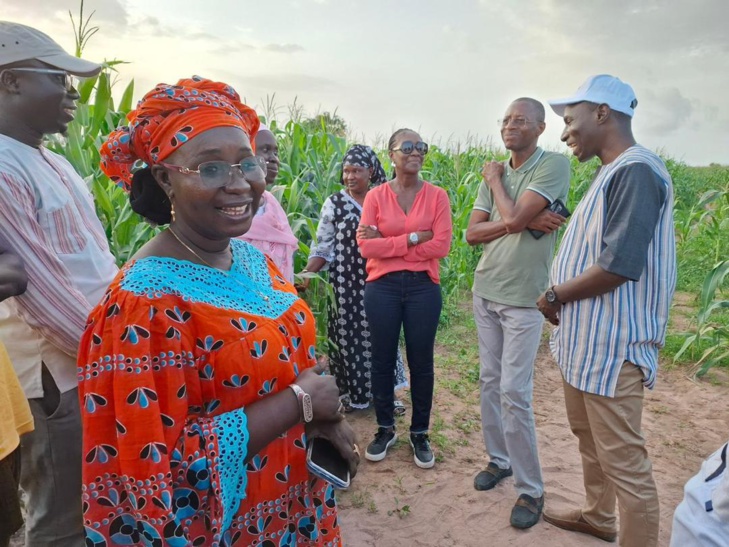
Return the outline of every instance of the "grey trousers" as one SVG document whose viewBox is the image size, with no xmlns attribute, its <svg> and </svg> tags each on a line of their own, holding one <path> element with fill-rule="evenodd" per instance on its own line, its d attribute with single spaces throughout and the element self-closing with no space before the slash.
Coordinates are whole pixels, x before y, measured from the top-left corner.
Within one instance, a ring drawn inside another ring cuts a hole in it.
<svg viewBox="0 0 729 547">
<path fill-rule="evenodd" d="M 500 468 L 505 469 L 511 466 L 513 470 L 516 492 L 537 498 L 543 495 L 544 489 L 538 453 L 532 404 L 534 363 L 542 333 L 543 317 L 536 308 L 515 307 L 499 304 L 474 295 L 473 302 L 474 316 L 478 331 L 480 362 L 480 385 L 482 428 L 486 449 L 491 461 Z"/>
<path fill-rule="evenodd" d="M 20 485 L 28 497 L 26 523 L 26 546 L 31 547 L 78 547 L 84 545 L 84 539 L 81 497 L 82 428 L 77 388 L 60 394 L 50 374 L 44 366 L 43 375 L 44 398 L 40 399 L 30 399 L 29 403 L 35 422 L 35 430 L 21 438 L 21 470 Z"/>
</svg>

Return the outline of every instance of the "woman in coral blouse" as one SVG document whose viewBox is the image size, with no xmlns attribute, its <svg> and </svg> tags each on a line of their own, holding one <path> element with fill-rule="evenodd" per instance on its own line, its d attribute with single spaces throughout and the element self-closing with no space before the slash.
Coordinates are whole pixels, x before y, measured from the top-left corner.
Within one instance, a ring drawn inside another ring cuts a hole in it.
<svg viewBox="0 0 729 547">
<path fill-rule="evenodd" d="M 366 196 L 357 237 L 362 256 L 366 258 L 367 281 L 364 298 L 365 309 L 371 328 L 372 346 L 372 387 L 378 430 L 366 451 L 366 459 L 379 462 L 395 442 L 394 401 L 392 389 L 400 330 L 404 329 L 412 399 L 412 413 L 410 439 L 416 466 L 423 468 L 433 468 L 435 459 L 428 440 L 428 434 L 434 383 L 434 341 L 442 305 L 439 277 L 439 260 L 448 254 L 453 234 L 449 199 L 445 191 L 421 179 L 419 175 L 428 146 L 417 133 L 409 129 L 399 129 L 389 138 L 389 155 L 395 168 L 395 177 L 389 182 L 371 190 Z"/>
</svg>

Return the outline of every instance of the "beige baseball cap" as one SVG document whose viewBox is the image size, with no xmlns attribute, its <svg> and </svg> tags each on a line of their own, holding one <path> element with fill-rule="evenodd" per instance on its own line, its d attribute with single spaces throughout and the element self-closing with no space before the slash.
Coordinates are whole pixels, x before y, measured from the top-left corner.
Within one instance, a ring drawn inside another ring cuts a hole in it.
<svg viewBox="0 0 729 547">
<path fill-rule="evenodd" d="M 81 77 L 88 77 L 98 74 L 101 70 L 101 65 L 70 55 L 57 43 L 45 34 L 38 30 L 24 25 L 7 21 L 0 21 L 0 67 L 13 63 L 28 60 L 37 60 L 59 69 L 64 70 L 70 74 Z"/>
</svg>

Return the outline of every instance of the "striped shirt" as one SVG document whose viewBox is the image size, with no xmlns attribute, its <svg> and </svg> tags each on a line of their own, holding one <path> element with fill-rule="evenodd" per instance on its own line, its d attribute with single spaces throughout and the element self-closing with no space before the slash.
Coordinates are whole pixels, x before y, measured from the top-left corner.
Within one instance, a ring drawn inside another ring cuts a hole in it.
<svg viewBox="0 0 729 547">
<path fill-rule="evenodd" d="M 0 134 L 0 247 L 23 258 L 29 280 L 27 292 L 0 304 L 0 339 L 4 342 L 28 398 L 42 395 L 40 380 L 40 360 L 44 361 L 63 392 L 75 385 L 75 357 L 88 314 L 101 298 L 118 270 L 109 249 L 104 230 L 96 215 L 92 197 L 84 182 L 64 158 L 43 148 L 35 148 Z M 69 362 L 73 364 L 68 375 Z"/>
<path fill-rule="evenodd" d="M 603 254 L 621 252 L 607 247 L 605 236 L 608 204 L 606 198 L 615 174 L 619 169 L 638 164 L 647 165 L 665 187 L 666 198 L 660 210 L 640 274 L 634 281 L 627 281 L 614 290 L 598 296 L 564 304 L 560 312 L 560 326 L 553 331 L 551 349 L 566 381 L 579 390 L 605 396 L 614 396 L 620 370 L 626 360 L 642 368 L 645 387 L 654 388 L 658 363 L 658 350 L 663 346 L 670 305 L 676 281 L 675 241 L 673 223 L 673 195 L 671 178 L 662 160 L 652 152 L 639 145 L 634 145 L 609 164 L 604 166 L 575 210 L 552 266 L 552 283 L 558 285 L 583 273 L 586 269 L 599 262 Z"/>
</svg>

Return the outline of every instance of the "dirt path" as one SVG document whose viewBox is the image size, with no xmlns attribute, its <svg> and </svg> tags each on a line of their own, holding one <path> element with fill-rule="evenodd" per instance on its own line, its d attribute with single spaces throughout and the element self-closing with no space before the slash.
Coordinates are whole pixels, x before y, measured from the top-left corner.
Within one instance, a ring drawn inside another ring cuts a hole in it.
<svg viewBox="0 0 729 547">
<path fill-rule="evenodd" d="M 340 521 L 346 545 L 356 547 L 421 546 L 557 546 L 561 547 L 604 546 L 604 542 L 583 535 L 563 531 L 541 521 L 529 531 L 519 531 L 509 527 L 509 514 L 516 498 L 511 477 L 490 492 L 476 492 L 472 485 L 473 475 L 488 462 L 482 444 L 476 389 L 460 397 L 444 387 L 454 374 L 439 367 L 434 412 L 437 434 L 449 439 L 447 454 L 440 450 L 440 460 L 432 471 L 415 468 L 411 451 L 404 433 L 383 462 L 371 463 L 364 460 L 351 489 L 340 495 Z M 661 510 L 660 546 L 668 546 L 673 512 L 681 499 L 683 485 L 698 469 L 702 460 L 729 438 L 729 407 L 726 403 L 729 385 L 691 382 L 679 371 L 662 370 L 656 391 L 647 393 L 643 423 L 659 491 Z M 581 467 L 576 441 L 567 424 L 559 372 L 543 343 L 535 366 L 535 408 L 540 455 L 546 487 L 547 504 L 551 506 L 578 506 L 584 498 Z M 353 415 L 351 420 L 364 448 L 374 433 L 374 413 L 370 411 Z M 399 432 L 408 432 L 409 409 L 404 421 L 400 422 Z"/>
<path fill-rule="evenodd" d="M 541 521 L 529 531 L 519 531 L 509 527 L 509 515 L 516 497 L 511 477 L 489 492 L 477 492 L 472 488 L 473 475 L 487 463 L 481 435 L 478 396 L 474 382 L 462 378 L 476 363 L 474 333 L 469 325 L 464 325 L 452 335 L 448 347 L 438 347 L 436 389 L 431 436 L 441 448 L 437 448 L 438 462 L 433 470 L 422 470 L 415 467 L 406 435 L 402 435 L 385 460 L 375 464 L 364 461 L 350 490 L 339 495 L 341 527 L 347 547 L 432 546 L 436 547 L 505 546 L 574 547 L 606 546 L 604 542 L 583 535 L 562 531 Z M 668 371 L 662 368 L 656 390 L 645 395 L 644 427 L 659 492 L 661 508 L 660 546 L 668 546 L 673 512 L 682 497 L 683 484 L 699 469 L 701 461 L 729 438 L 729 380 L 726 374 L 716 374 L 720 381 L 693 383 L 678 370 Z M 540 454 L 546 487 L 547 504 L 553 506 L 579 505 L 583 498 L 581 466 L 576 441 L 568 427 L 564 406 L 560 374 L 543 342 L 536 362 L 534 403 Z M 374 434 L 374 412 L 367 411 L 349 415 L 363 450 Z M 399 421 L 399 432 L 407 432 L 410 411 Z M 20 547 L 24 544 L 20 532 L 11 543 L 11 547 Z"/>
</svg>

